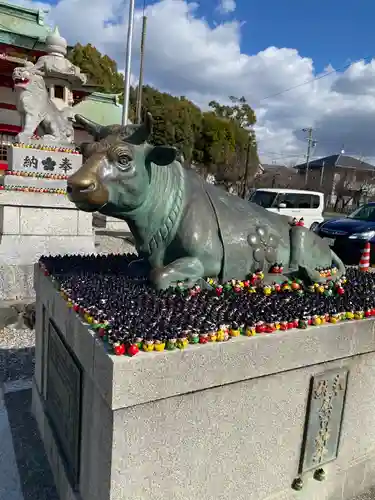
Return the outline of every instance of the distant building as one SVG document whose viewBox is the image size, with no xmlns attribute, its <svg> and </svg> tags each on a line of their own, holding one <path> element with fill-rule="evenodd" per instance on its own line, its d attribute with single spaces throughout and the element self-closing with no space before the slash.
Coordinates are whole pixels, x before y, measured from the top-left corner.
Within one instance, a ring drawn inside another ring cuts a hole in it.
<svg viewBox="0 0 375 500">
<path fill-rule="evenodd" d="M 308 176 L 308 187 L 311 189 L 321 190 L 325 192 L 329 204 L 337 204 L 338 198 L 343 199 L 343 203 L 351 205 L 365 201 L 375 195 L 375 167 L 371 164 L 362 160 L 343 154 L 336 154 L 313 160 L 309 163 Z M 306 162 L 295 166 L 300 175 L 304 177 L 306 172 Z"/>
<path fill-rule="evenodd" d="M 281 188 L 279 187 L 290 188 L 294 188 L 298 189 L 301 181 L 299 176 L 294 169 L 280 164 L 262 164 L 262 170 L 260 174 L 255 178 L 254 183 L 254 187 Z"/>
</svg>

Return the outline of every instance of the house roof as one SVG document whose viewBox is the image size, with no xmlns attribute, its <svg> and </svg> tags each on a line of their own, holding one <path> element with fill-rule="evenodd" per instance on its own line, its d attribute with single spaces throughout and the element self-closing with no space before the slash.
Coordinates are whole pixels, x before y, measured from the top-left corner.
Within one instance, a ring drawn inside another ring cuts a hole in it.
<svg viewBox="0 0 375 500">
<path fill-rule="evenodd" d="M 337 154 L 324 157 L 314 160 L 309 163 L 309 168 L 323 168 L 323 164 L 325 168 L 341 167 L 346 168 L 351 168 L 363 170 L 373 170 L 375 167 L 372 165 L 366 162 L 353 157 L 342 154 Z M 295 166 L 296 169 L 301 170 L 306 169 L 306 162 Z"/>
<path fill-rule="evenodd" d="M 47 36 L 51 32 L 51 28 L 45 24 L 45 11 L 30 9 L 8 3 L 0 0 L 0 43 L 16 46 L 29 49 L 41 49 L 38 45 L 43 44 Z"/>
<path fill-rule="evenodd" d="M 118 94 L 107 94 L 95 92 L 82 101 L 73 108 L 75 114 L 80 114 L 89 119 L 101 125 L 106 125 L 121 124 L 122 118 L 122 106 L 118 101 Z"/>
</svg>

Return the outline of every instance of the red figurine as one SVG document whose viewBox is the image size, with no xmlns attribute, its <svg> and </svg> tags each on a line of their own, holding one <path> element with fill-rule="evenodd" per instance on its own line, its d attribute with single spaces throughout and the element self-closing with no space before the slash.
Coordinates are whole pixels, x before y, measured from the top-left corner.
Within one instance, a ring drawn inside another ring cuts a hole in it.
<svg viewBox="0 0 375 500">
<path fill-rule="evenodd" d="M 264 333 L 266 330 L 266 326 L 263 321 L 262 323 L 261 321 L 256 324 L 256 333 Z"/>
<path fill-rule="evenodd" d="M 116 344 L 114 347 L 114 351 L 116 355 L 120 356 L 125 354 L 125 348 L 124 344 Z"/>
<path fill-rule="evenodd" d="M 278 264 L 276 264 L 273 266 L 272 267 L 270 272 L 275 274 L 279 274 L 280 273 L 280 269 Z"/>
<path fill-rule="evenodd" d="M 127 353 L 129 356 L 133 356 L 139 353 L 139 349 L 137 345 L 138 344 L 131 344 L 127 349 Z"/>
<path fill-rule="evenodd" d="M 305 226 L 304 225 L 304 220 L 302 217 L 300 220 L 299 218 L 299 222 L 298 220 L 295 225 L 301 227 Z"/>
<path fill-rule="evenodd" d="M 98 329 L 98 334 L 100 337 L 104 337 L 106 334 L 106 329 L 102 327 Z"/>
</svg>

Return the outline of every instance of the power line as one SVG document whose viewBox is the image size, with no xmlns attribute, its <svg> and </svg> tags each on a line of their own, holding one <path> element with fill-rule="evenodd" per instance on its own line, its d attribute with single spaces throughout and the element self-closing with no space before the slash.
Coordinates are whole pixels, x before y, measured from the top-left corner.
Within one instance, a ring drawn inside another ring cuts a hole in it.
<svg viewBox="0 0 375 500">
<path fill-rule="evenodd" d="M 354 62 L 349 63 L 339 68 L 331 70 L 321 75 L 314 77 L 314 78 L 293 86 L 287 88 L 276 93 L 272 94 L 260 99 L 258 102 L 262 102 L 263 101 L 271 98 L 276 97 L 290 91 L 308 84 L 313 83 L 313 82 L 324 78 L 338 72 L 338 71 L 342 71 L 348 68 L 357 62 L 362 61 L 368 62 L 367 61 L 372 59 L 372 56 L 368 56 L 358 60 Z"/>
</svg>

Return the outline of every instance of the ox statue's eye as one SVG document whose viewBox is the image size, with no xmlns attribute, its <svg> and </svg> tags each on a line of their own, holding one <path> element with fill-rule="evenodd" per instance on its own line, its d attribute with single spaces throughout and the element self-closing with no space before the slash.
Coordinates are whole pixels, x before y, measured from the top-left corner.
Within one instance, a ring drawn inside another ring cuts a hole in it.
<svg viewBox="0 0 375 500">
<path fill-rule="evenodd" d="M 129 155 L 122 153 L 124 154 L 119 154 L 117 164 L 118 162 L 118 165 L 119 169 L 125 171 L 130 169 L 132 165 L 131 166 L 132 159 Z"/>
</svg>

